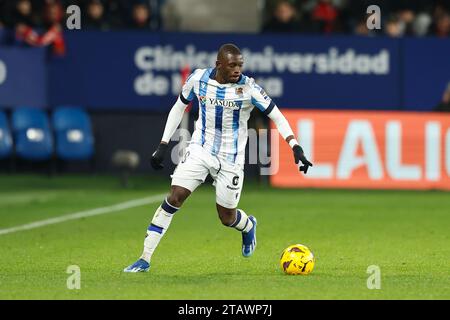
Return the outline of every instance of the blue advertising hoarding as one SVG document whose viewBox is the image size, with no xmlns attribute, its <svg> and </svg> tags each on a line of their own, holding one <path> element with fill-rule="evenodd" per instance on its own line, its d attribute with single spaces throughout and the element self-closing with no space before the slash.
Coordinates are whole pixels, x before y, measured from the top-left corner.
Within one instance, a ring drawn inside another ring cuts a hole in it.
<svg viewBox="0 0 450 320">
<path fill-rule="evenodd" d="M 25 105 L 42 108 L 47 106 L 47 87 L 45 55 L 45 50 L 41 49 L 19 48 L 0 46 L 0 107 L 4 107 Z"/>
<path fill-rule="evenodd" d="M 12 107 L 27 104 L 43 107 L 51 107 L 64 104 L 80 105 L 93 110 L 138 110 L 166 112 L 174 102 L 181 86 L 180 70 L 187 65 L 194 69 L 214 66 L 218 47 L 224 43 L 233 42 L 241 48 L 245 59 L 244 74 L 255 78 L 281 108 L 408 110 L 431 110 L 438 103 L 450 78 L 450 40 L 433 38 L 373 38 L 350 36 L 262 35 L 240 34 L 200 34 L 178 33 L 72 31 L 65 34 L 67 53 L 64 57 L 46 56 L 43 50 L 0 46 L 0 106 Z"/>
<path fill-rule="evenodd" d="M 433 110 L 436 105 L 440 102 L 448 83 L 450 83 L 450 39 L 436 38 L 431 38 L 415 39 L 412 38 L 408 39 L 404 39 L 403 47 L 404 55 L 404 72 L 403 76 L 404 98 L 404 104 L 408 110 Z"/>
<path fill-rule="evenodd" d="M 268 36 L 215 34 L 141 33 L 129 33 L 73 32 L 67 34 L 68 44 L 68 54 L 66 58 L 53 61 L 50 66 L 50 96 L 52 104 L 75 104 L 88 105 L 92 108 L 119 108 L 165 110 L 171 106 L 180 89 L 180 71 L 187 63 L 193 69 L 214 66 L 218 47 L 225 42 L 233 42 L 241 48 L 244 56 L 244 73 L 256 79 L 280 106 L 288 108 L 313 108 L 324 107 L 356 109 L 361 108 L 394 109 L 399 108 L 401 102 L 398 88 L 399 78 L 399 43 L 392 39 L 375 39 L 347 37 Z"/>
</svg>

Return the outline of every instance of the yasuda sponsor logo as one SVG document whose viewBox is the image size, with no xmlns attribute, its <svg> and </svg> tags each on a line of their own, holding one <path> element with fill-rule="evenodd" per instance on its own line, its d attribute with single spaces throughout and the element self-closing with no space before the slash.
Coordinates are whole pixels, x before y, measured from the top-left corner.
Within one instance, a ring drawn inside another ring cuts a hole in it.
<svg viewBox="0 0 450 320">
<path fill-rule="evenodd" d="M 239 109 L 239 106 L 234 101 L 230 100 L 221 100 L 213 98 L 209 98 L 208 101 L 211 105 L 217 106 L 221 106 L 225 108 L 238 109 Z"/>
</svg>

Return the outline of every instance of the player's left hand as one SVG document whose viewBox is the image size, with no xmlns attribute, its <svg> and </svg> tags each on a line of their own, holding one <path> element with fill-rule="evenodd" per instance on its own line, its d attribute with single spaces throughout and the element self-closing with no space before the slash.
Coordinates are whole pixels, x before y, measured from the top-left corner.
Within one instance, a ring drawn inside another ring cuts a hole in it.
<svg viewBox="0 0 450 320">
<path fill-rule="evenodd" d="M 295 162 L 298 166 L 300 160 L 303 165 L 298 169 L 302 172 L 307 173 L 308 169 L 311 165 L 312 168 L 313 164 L 309 161 L 307 160 L 304 154 L 303 149 L 298 145 L 296 145 L 292 148 L 294 155 Z"/>
</svg>

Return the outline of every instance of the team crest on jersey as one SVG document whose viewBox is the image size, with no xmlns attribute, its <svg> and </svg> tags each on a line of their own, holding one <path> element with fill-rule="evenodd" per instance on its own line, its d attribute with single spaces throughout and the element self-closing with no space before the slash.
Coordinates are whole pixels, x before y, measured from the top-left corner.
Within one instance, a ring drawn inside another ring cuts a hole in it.
<svg viewBox="0 0 450 320">
<path fill-rule="evenodd" d="M 243 87 L 237 87 L 235 90 L 235 94 L 238 95 L 243 95 Z"/>
</svg>

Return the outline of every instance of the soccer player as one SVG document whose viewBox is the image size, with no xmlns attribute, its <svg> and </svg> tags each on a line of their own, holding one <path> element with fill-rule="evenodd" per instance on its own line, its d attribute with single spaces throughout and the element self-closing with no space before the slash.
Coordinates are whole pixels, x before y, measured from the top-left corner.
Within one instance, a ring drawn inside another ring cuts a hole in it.
<svg viewBox="0 0 450 320">
<path fill-rule="evenodd" d="M 306 158 L 287 121 L 278 108 L 261 87 L 257 85 L 253 79 L 242 74 L 243 57 L 238 47 L 232 44 L 224 44 L 219 49 L 215 68 L 197 69 L 188 77 L 176 102 L 169 113 L 162 139 L 156 151 L 152 154 L 151 163 L 153 168 L 160 169 L 167 150 L 169 141 L 180 123 L 187 105 L 197 96 L 199 103 L 199 115 L 193 135 L 184 157 L 173 173 L 170 193 L 157 209 L 147 231 L 142 255 L 135 263 L 125 268 L 124 272 L 145 272 L 149 270 L 152 255 L 169 226 L 175 214 L 193 191 L 204 182 L 209 173 L 213 179 L 216 191 L 216 207 L 220 220 L 225 226 L 233 228 L 242 233 L 242 255 L 250 258 L 256 247 L 256 233 L 257 221 L 255 217 L 237 208 L 242 190 L 244 174 L 245 150 L 248 136 L 247 123 L 251 111 L 255 106 L 273 121 L 282 136 L 292 149 L 296 165 L 301 161 L 300 170 L 306 174 L 312 164 Z"/>
</svg>

